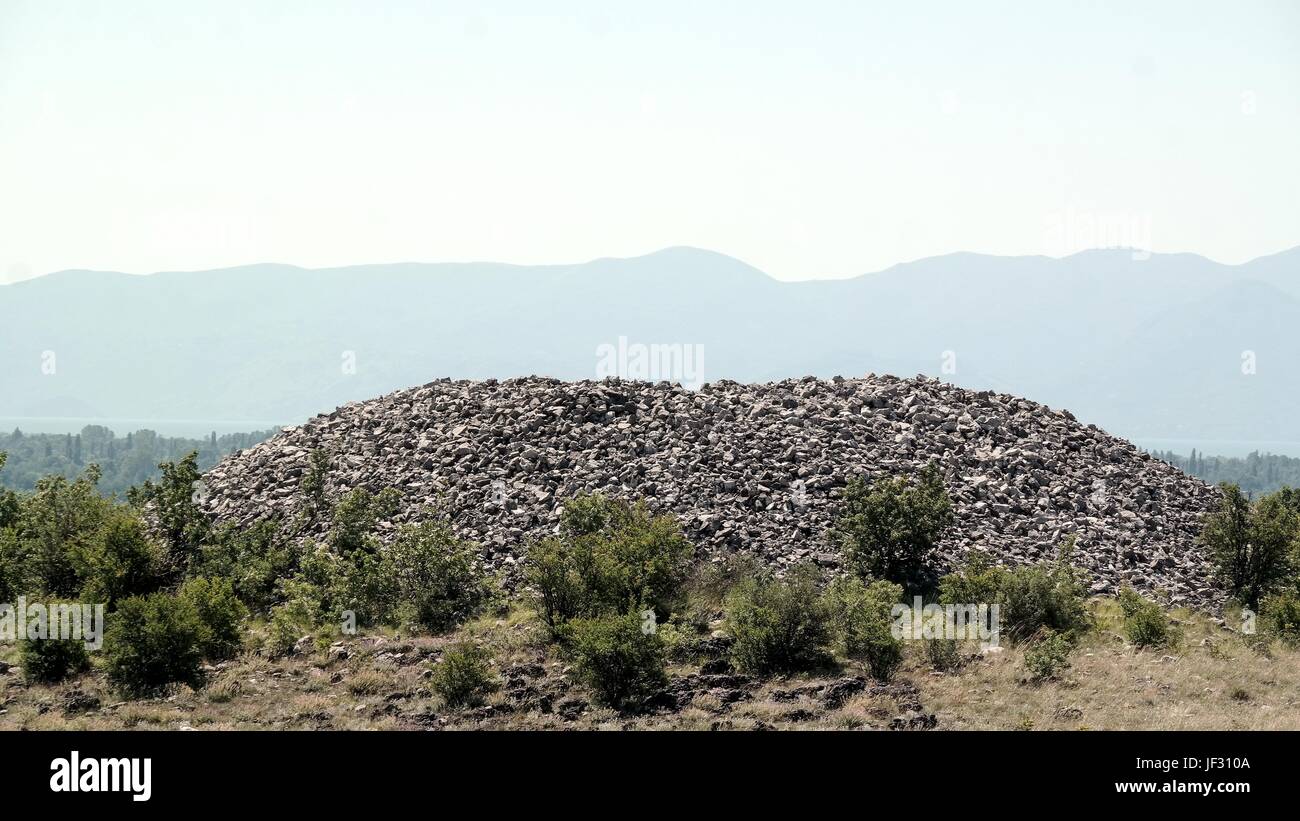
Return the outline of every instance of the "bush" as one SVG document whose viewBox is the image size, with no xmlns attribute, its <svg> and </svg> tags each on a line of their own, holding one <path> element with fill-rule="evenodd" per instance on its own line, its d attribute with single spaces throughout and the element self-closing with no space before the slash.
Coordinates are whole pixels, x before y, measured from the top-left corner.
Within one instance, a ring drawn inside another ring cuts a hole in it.
<svg viewBox="0 0 1300 821">
<path fill-rule="evenodd" d="M 1033 680 L 1039 682 L 1056 677 L 1062 671 L 1070 666 L 1068 657 L 1073 645 L 1069 637 L 1045 627 L 1041 632 L 1037 633 L 1026 648 L 1024 655 L 1024 663 Z"/>
<path fill-rule="evenodd" d="M 197 687 L 204 681 L 200 668 L 202 660 L 201 646 L 204 630 L 193 604 L 186 599 L 162 593 L 123 599 L 114 614 L 105 637 L 106 669 L 110 684 L 128 696 L 140 696 L 160 693 L 173 683 L 182 683 Z"/>
<path fill-rule="evenodd" d="M 1059 560 L 1050 566 L 1041 565 L 1017 568 L 1002 572 L 999 592 L 1000 618 L 1004 630 L 1013 641 L 1024 641 L 1045 627 L 1072 641 L 1091 628 L 1092 620 L 1086 603 L 1087 590 L 1080 573 L 1070 563 L 1073 547 L 1072 541 L 1062 547 Z"/>
<path fill-rule="evenodd" d="M 1300 596 L 1290 590 L 1271 596 L 1262 603 L 1262 614 L 1266 628 L 1291 647 L 1300 646 Z"/>
<path fill-rule="evenodd" d="M 970 607 L 1001 605 L 1003 588 L 1009 572 L 996 566 L 984 555 L 972 552 L 968 554 L 961 570 L 946 575 L 940 580 L 938 602 L 942 605 Z M 962 642 L 954 638 L 938 638 L 925 640 L 926 657 L 935 670 L 947 672 L 957 669 L 962 663 L 961 652 Z"/>
<path fill-rule="evenodd" d="M 593 610 L 591 583 L 580 568 L 587 569 L 594 564 L 589 541 L 577 546 L 552 537 L 543 540 L 530 548 L 528 557 L 527 576 L 529 584 L 536 592 L 538 608 L 543 620 L 554 635 L 558 635 L 566 621 Z"/>
<path fill-rule="evenodd" d="M 1137 613 L 1141 608 L 1144 600 L 1132 587 L 1124 586 L 1121 589 L 1117 597 L 1117 602 L 1120 608 L 1122 615 L 1126 619 Z"/>
<path fill-rule="evenodd" d="M 15 527 L 0 527 L 0 602 L 15 602 L 18 595 L 25 592 L 26 584 L 22 545 Z"/>
<path fill-rule="evenodd" d="M 89 670 L 91 665 L 85 642 L 81 639 L 34 639 L 22 638 L 19 647 L 20 664 L 27 680 L 36 683 L 54 683 Z"/>
<path fill-rule="evenodd" d="M 297 572 L 300 550 L 288 541 L 279 521 L 264 520 L 247 527 L 227 526 L 215 532 L 210 543 L 202 548 L 194 569 L 194 575 L 227 578 L 232 581 L 236 595 L 251 609 L 264 613 L 277 602 L 278 581 L 292 576 Z"/>
<path fill-rule="evenodd" d="M 803 671 L 817 668 L 829 661 L 828 647 L 831 641 L 827 605 L 817 593 L 818 572 L 812 565 L 803 565 L 792 570 L 786 580 L 778 579 L 766 574 L 741 582 L 728 597 L 727 622 L 734 641 L 732 648 L 733 661 L 739 669 L 760 674 Z"/>
<path fill-rule="evenodd" d="M 726 602 L 729 592 L 743 581 L 754 577 L 762 572 L 761 565 L 751 553 L 737 553 L 713 558 L 709 561 L 697 564 L 684 586 L 685 606 L 681 615 L 681 622 L 700 633 L 707 633 L 711 623 L 725 615 Z"/>
<path fill-rule="evenodd" d="M 199 649 L 204 658 L 215 661 L 224 660 L 232 657 L 240 651 L 243 620 L 247 617 L 247 608 L 236 598 L 231 580 L 197 578 L 189 581 L 180 590 L 180 598 L 189 603 L 197 615 L 200 627 Z"/>
<path fill-rule="evenodd" d="M 1294 509 L 1293 495 L 1288 492 L 1271 493 L 1252 505 L 1236 484 L 1224 483 L 1220 485 L 1223 493 L 1219 509 L 1205 520 L 1201 537 L 1215 566 L 1217 576 L 1228 591 L 1251 609 L 1258 610 L 1260 601 L 1271 592 L 1279 588 L 1294 570 L 1294 557 L 1300 549 L 1300 517 Z"/>
<path fill-rule="evenodd" d="M 621 710 L 639 708 L 667 684 L 664 643 L 656 631 L 644 631 L 640 614 L 633 612 L 624 615 L 571 621 L 564 629 L 566 640 L 576 661 L 575 666 L 578 678 L 593 690 L 599 702 Z"/>
<path fill-rule="evenodd" d="M 133 489 L 128 498 L 139 507 L 149 505 L 152 509 L 165 546 L 165 559 L 170 571 L 179 574 L 185 573 L 199 556 L 200 546 L 206 542 L 211 530 L 211 521 L 199 505 L 197 490 L 201 488 L 202 476 L 197 464 L 198 452 L 191 452 L 178 462 L 164 462 L 159 465 L 160 477 L 157 483 L 147 479 L 138 489 Z"/>
<path fill-rule="evenodd" d="M 300 488 L 305 504 L 308 521 L 315 522 L 329 512 L 330 508 L 326 493 L 330 469 L 328 452 L 318 448 L 310 453 L 308 469 L 304 473 L 300 482 Z"/>
<path fill-rule="evenodd" d="M 831 541 L 840 547 L 849 565 L 863 578 L 883 579 L 901 584 L 910 590 L 926 587 L 932 579 L 935 547 L 953 519 L 950 499 L 938 470 L 929 465 L 916 481 L 903 477 L 882 479 L 870 484 L 861 478 L 852 479 L 845 492 L 843 509 L 830 532 Z"/>
<path fill-rule="evenodd" d="M 903 660 L 903 640 L 893 635 L 892 607 L 899 602 L 903 594 L 902 586 L 885 581 L 879 581 L 868 586 L 856 577 L 841 576 L 833 581 L 822 596 L 832 637 L 839 650 L 848 658 L 863 660 L 871 673 L 877 680 L 886 681 L 891 677 Z"/>
<path fill-rule="evenodd" d="M 490 666 L 491 656 L 485 649 L 471 644 L 462 643 L 449 648 L 443 655 L 441 662 L 432 670 L 431 687 L 449 707 L 477 706 L 492 692 L 497 688 L 497 679 Z"/>
<path fill-rule="evenodd" d="M 305 630 L 291 605 L 283 605 L 274 609 L 267 627 L 267 632 L 263 645 L 263 652 L 270 660 L 286 657 L 293 653 L 296 643 L 304 634 Z"/>
<path fill-rule="evenodd" d="M 412 620 L 431 632 L 444 632 L 455 627 L 477 613 L 493 597 L 494 589 L 479 568 L 478 551 L 473 545 L 455 538 L 449 526 L 443 522 L 430 522 L 403 528 L 389 549 L 389 553 L 398 601 Z"/>
<path fill-rule="evenodd" d="M 77 554 L 78 571 L 84 580 L 82 597 L 85 601 L 105 604 L 109 610 L 122 598 L 155 592 L 164 582 L 163 554 L 161 548 L 150 538 L 140 517 L 128 508 L 117 508 L 107 515 L 105 523 L 90 541 Z"/>
<path fill-rule="evenodd" d="M 933 669 L 943 672 L 954 671 L 962 665 L 961 650 L 961 642 L 952 638 L 941 638 L 924 640 L 924 646 L 926 657 Z"/>
<path fill-rule="evenodd" d="M 29 595 L 39 593 L 52 597 L 77 597 L 85 583 L 79 573 L 77 557 L 83 554 L 99 533 L 102 525 L 112 510 L 112 503 L 100 496 L 97 487 L 101 475 L 98 467 L 92 464 L 75 480 L 70 482 L 63 476 L 48 476 L 37 481 L 34 493 L 22 499 L 19 533 L 20 541 L 16 563 L 19 578 L 15 580 L 18 590 Z"/>
<path fill-rule="evenodd" d="M 270 658 L 281 658 L 292 654 L 299 639 L 316 631 L 325 632 L 336 627 L 334 623 L 326 625 L 326 614 L 320 598 L 321 592 L 314 584 L 298 576 L 292 579 L 282 580 L 281 587 L 285 601 L 272 609 L 262 646 L 263 654 Z M 337 627 L 343 626 L 340 620 Z"/>
<path fill-rule="evenodd" d="M 939 585 L 939 603 L 947 605 L 993 604 L 998 603 L 1007 572 L 997 567 L 985 556 L 973 552 L 968 555 L 962 568 L 958 571 L 943 576 Z"/>
<path fill-rule="evenodd" d="M 334 624 L 349 610 L 359 625 L 412 623 L 432 632 L 446 632 L 477 613 L 494 597 L 495 587 L 480 567 L 477 547 L 456 538 L 447 523 L 433 520 L 401 528 L 390 546 L 384 546 L 363 529 L 381 509 L 387 510 L 384 494 L 374 497 L 349 493 L 336 513 L 339 528 L 330 539 L 335 546 L 318 545 L 299 556 L 294 577 L 280 581 L 278 596 L 284 603 L 295 602 L 297 625 L 309 631 L 325 623 Z"/>
<path fill-rule="evenodd" d="M 1151 647 L 1155 648 L 1164 647 L 1170 644 L 1172 639 L 1172 629 L 1168 617 L 1157 603 L 1141 599 L 1139 604 L 1125 618 L 1125 631 L 1130 641 L 1139 648 Z"/>
<path fill-rule="evenodd" d="M 379 522 L 392 516 L 400 505 L 400 495 L 393 489 L 387 489 L 376 495 L 360 488 L 352 491 L 343 497 L 334 509 L 332 527 L 328 537 L 328 546 L 336 555 L 345 556 L 358 551 L 377 552 L 377 547 L 373 534 Z"/>
<path fill-rule="evenodd" d="M 632 504 L 595 495 L 578 496 L 566 503 L 559 537 L 542 541 L 530 550 L 528 580 L 537 593 L 543 618 L 554 634 L 559 632 L 565 622 L 575 618 L 590 619 L 649 608 L 654 609 L 662 622 L 680 603 L 681 591 L 694 551 L 671 516 L 652 517 L 643 503 Z"/>
<path fill-rule="evenodd" d="M 377 545 L 373 550 L 367 547 L 344 554 L 332 554 L 321 556 L 328 576 L 321 616 L 331 620 L 339 619 L 345 610 L 356 614 L 358 624 L 369 625 L 392 622 L 397 617 L 398 589 L 393 566 L 387 555 Z"/>
</svg>

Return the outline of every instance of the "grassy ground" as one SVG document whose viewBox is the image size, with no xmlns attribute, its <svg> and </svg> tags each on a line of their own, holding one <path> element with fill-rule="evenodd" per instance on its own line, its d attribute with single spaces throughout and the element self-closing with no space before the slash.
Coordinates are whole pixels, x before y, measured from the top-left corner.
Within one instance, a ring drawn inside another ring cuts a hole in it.
<svg viewBox="0 0 1300 821">
<path fill-rule="evenodd" d="M 1145 729 L 1300 729 L 1300 653 L 1275 644 L 1263 653 L 1201 615 L 1176 611 L 1182 638 L 1169 650 L 1138 650 L 1125 641 L 1114 601 L 1094 601 L 1098 626 L 1070 656 L 1071 666 L 1052 681 L 1029 683 L 1020 649 L 1012 647 L 981 655 L 969 650 L 966 663 L 953 673 L 934 672 L 915 645 L 893 683 L 871 683 L 854 663 L 815 675 L 759 680 L 724 672 L 701 675 L 699 664 L 674 664 L 670 671 L 678 705 L 642 715 L 626 715 L 592 704 L 586 690 L 572 681 L 567 662 L 545 644 L 543 628 L 527 610 L 479 620 L 446 637 L 404 637 L 390 632 L 360 635 L 283 659 L 271 661 L 252 651 L 208 670 L 208 684 L 199 690 L 184 687 L 163 698 L 124 702 L 110 691 L 97 671 L 57 685 L 28 685 L 19 670 L 12 645 L 0 646 L 0 657 L 14 665 L 0 676 L 0 729 L 580 729 Z M 468 637 L 491 648 L 503 686 L 481 707 L 449 710 L 429 688 L 430 671 L 446 646 Z"/>
</svg>

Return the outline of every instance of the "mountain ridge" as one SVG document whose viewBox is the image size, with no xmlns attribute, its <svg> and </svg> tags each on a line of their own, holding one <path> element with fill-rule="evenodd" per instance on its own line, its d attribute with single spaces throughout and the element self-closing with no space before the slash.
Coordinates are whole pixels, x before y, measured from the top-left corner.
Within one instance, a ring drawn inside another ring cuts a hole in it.
<svg viewBox="0 0 1300 821">
<path fill-rule="evenodd" d="M 602 256 L 579 262 L 563 263 L 520 263 L 483 259 L 440 261 L 407 260 L 343 265 L 305 266 L 290 263 L 262 261 L 212 268 L 186 269 L 171 269 L 137 273 L 104 269 L 76 268 L 60 269 L 13 282 L 0 282 L 1 287 L 33 282 L 47 278 L 73 274 L 87 274 L 143 278 L 180 275 L 219 274 L 257 269 L 283 269 L 296 272 L 324 272 L 348 270 L 419 267 L 427 268 L 487 266 L 523 270 L 573 268 L 602 263 L 642 260 L 683 252 L 718 258 L 747 267 L 774 281 L 792 283 L 849 281 L 893 272 L 900 268 L 930 261 L 963 258 L 1007 261 L 1014 260 L 1039 260 L 1055 262 L 1096 255 L 1130 255 L 1138 249 L 1118 248 L 1087 248 L 1056 257 L 1043 254 L 1014 254 L 1004 255 L 972 251 L 955 251 L 896 262 L 884 268 L 836 277 L 810 277 L 799 279 L 782 279 L 733 255 L 700 246 L 674 245 L 643 253 L 627 256 Z M 1293 255 L 1300 258 L 1300 245 L 1257 256 L 1239 263 L 1224 263 L 1194 252 L 1150 252 L 1151 257 L 1190 259 L 1222 267 L 1237 268 Z"/>
<path fill-rule="evenodd" d="M 1295 440 L 1284 410 L 1300 405 L 1300 336 L 1286 329 L 1300 326 L 1300 248 L 1230 267 L 1193 255 L 1160 255 L 1137 261 L 1128 252 L 1084 252 L 1061 258 L 950 254 L 847 279 L 784 281 L 722 253 L 680 246 L 633 258 L 602 258 L 574 265 L 522 266 L 500 263 L 395 263 L 315 269 L 271 263 L 200 272 L 143 275 L 64 271 L 0 289 L 0 416 L 29 416 L 52 400 L 81 402 L 115 418 L 301 420 L 332 407 L 440 378 L 504 378 L 532 374 L 576 380 L 596 376 L 597 350 L 624 337 L 632 343 L 698 345 L 703 353 L 702 381 L 763 382 L 804 375 L 929 374 L 968 388 L 995 388 L 1061 407 L 1126 438 Z M 1258 355 L 1258 372 L 1243 375 L 1238 365 L 1248 349 Z M 1220 412 L 1200 400 L 1211 396 L 1224 403 Z M 1184 351 L 1169 340 L 1195 340 Z M 1161 337 L 1143 332 L 1158 324 Z"/>
</svg>

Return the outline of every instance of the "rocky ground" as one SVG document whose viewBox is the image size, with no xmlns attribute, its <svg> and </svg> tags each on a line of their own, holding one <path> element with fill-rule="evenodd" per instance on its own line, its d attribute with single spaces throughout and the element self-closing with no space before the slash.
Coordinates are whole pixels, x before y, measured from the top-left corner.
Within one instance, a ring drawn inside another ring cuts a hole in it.
<svg viewBox="0 0 1300 821">
<path fill-rule="evenodd" d="M 339 408 L 228 458 L 206 474 L 206 507 L 219 521 L 244 525 L 267 516 L 293 517 L 305 503 L 298 488 L 313 449 L 326 450 L 330 461 L 329 493 L 395 487 L 405 504 L 388 528 L 429 515 L 428 506 L 441 504 L 459 534 L 481 544 L 485 560 L 512 584 L 530 540 L 554 531 L 563 499 L 584 490 L 646 499 L 656 511 L 676 514 L 686 534 L 706 555 L 748 550 L 777 567 L 809 559 L 833 568 L 839 560 L 824 538 L 848 479 L 913 473 L 932 461 L 940 467 L 954 502 L 956 523 L 941 545 L 947 562 L 977 550 L 1009 564 L 1049 559 L 1066 534 L 1077 536 L 1076 562 L 1093 572 L 1095 593 L 1113 592 L 1123 583 L 1166 595 L 1174 605 L 1208 606 L 1217 603 L 1196 538 L 1200 519 L 1215 503 L 1218 491 L 1068 413 L 1013 396 L 962 389 L 930 379 L 871 376 L 859 379 L 800 379 L 760 385 L 717 382 L 692 392 L 668 383 L 568 382 L 542 378 L 438 382 Z"/>
</svg>

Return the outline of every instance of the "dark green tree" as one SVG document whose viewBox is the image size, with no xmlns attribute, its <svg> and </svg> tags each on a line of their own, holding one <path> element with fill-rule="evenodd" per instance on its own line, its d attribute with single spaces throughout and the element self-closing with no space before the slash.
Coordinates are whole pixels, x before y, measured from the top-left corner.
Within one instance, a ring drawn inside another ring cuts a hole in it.
<svg viewBox="0 0 1300 821">
<path fill-rule="evenodd" d="M 163 584 L 162 568 L 163 558 L 161 548 L 154 543 L 137 511 L 121 505 L 110 510 L 95 534 L 72 557 L 84 582 L 82 597 L 85 601 L 104 604 L 111 609 L 118 601 L 131 596 L 155 592 Z"/>
<path fill-rule="evenodd" d="M 1225 588 L 1245 605 L 1257 610 L 1262 598 L 1280 586 L 1295 569 L 1295 555 L 1300 534 L 1300 525 L 1289 494 L 1270 494 L 1252 505 L 1236 484 L 1222 483 L 1223 496 L 1218 510 L 1206 518 L 1201 536 Z"/>
<path fill-rule="evenodd" d="M 131 494 L 132 501 L 152 509 L 165 545 L 168 563 L 174 573 L 183 573 L 187 571 L 210 532 L 211 522 L 199 504 L 206 492 L 197 463 L 198 451 L 193 451 L 177 462 L 165 462 L 158 465 L 161 475 L 157 483 L 147 480 L 137 493 Z"/>
<path fill-rule="evenodd" d="M 328 514 L 329 506 L 326 494 L 326 489 L 329 470 L 329 457 L 326 451 L 318 448 L 312 451 L 309 461 L 309 465 L 301 481 L 301 490 L 306 502 L 308 519 L 313 522 Z"/>
<path fill-rule="evenodd" d="M 71 598 L 80 593 L 83 580 L 77 569 L 76 557 L 88 548 L 99 532 L 113 505 L 98 494 L 97 485 L 100 474 L 97 466 L 92 464 L 74 481 L 70 482 L 61 476 L 51 476 L 40 480 L 34 493 L 23 501 L 18 535 L 20 540 L 22 585 L 24 591 Z"/>
<path fill-rule="evenodd" d="M 905 477 L 887 478 L 871 483 L 862 478 L 852 479 L 845 491 L 843 508 L 829 535 L 832 543 L 839 547 L 851 568 L 862 578 L 892 581 L 913 590 L 928 586 L 932 579 L 935 549 L 943 534 L 953 521 L 951 503 L 942 478 L 932 464 L 916 479 Z"/>
</svg>

